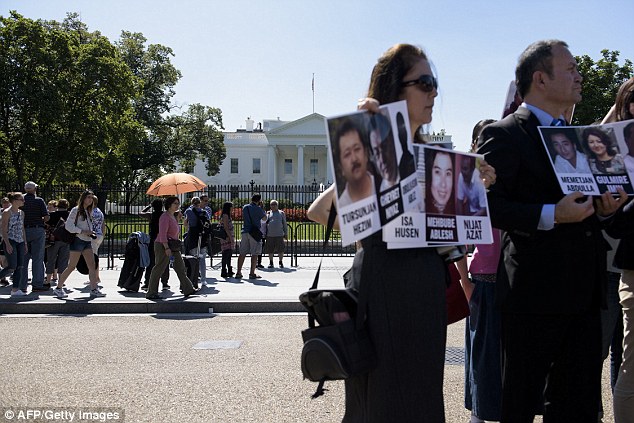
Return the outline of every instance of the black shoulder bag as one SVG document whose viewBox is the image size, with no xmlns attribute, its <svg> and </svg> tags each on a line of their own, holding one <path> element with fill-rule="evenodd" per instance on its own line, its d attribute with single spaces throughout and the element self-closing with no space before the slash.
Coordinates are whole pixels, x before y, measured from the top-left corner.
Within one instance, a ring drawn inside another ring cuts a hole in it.
<svg viewBox="0 0 634 423">
<path fill-rule="evenodd" d="M 308 328 L 301 332 L 304 343 L 301 355 L 301 367 L 304 378 L 319 384 L 312 398 L 316 398 L 324 394 L 324 384 L 326 380 L 343 380 L 370 371 L 376 364 L 374 349 L 365 323 L 367 299 L 367 286 L 359 285 L 359 291 L 353 288 L 318 290 L 318 284 L 321 266 L 321 261 L 314 280 L 310 289 L 300 295 L 299 300 L 308 312 Z M 329 216 L 324 243 L 325 250 L 336 214 L 333 203 Z"/>
</svg>

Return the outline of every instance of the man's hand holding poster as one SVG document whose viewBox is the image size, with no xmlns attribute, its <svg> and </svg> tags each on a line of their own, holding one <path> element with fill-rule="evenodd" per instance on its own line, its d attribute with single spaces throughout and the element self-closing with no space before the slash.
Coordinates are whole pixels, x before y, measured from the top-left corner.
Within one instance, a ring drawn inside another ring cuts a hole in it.
<svg viewBox="0 0 634 423">
<path fill-rule="evenodd" d="M 383 240 L 388 243 L 388 248 L 408 248 L 444 245 L 487 244 L 493 243 L 485 189 L 478 170 L 478 160 L 482 157 L 474 154 L 461 153 L 451 150 L 422 145 L 414 145 L 418 181 L 425 195 L 424 206 L 414 212 L 406 213 L 396 220 L 385 225 L 383 229 Z"/>
<path fill-rule="evenodd" d="M 373 114 L 363 111 L 327 119 L 326 126 L 330 153 L 336 179 L 338 216 L 343 245 L 347 245 L 379 231 L 383 225 L 397 218 L 407 211 L 419 208 L 423 199 L 417 182 L 406 103 L 402 101 L 382 106 L 379 113 Z"/>
<path fill-rule="evenodd" d="M 632 181 L 634 174 L 634 119 L 610 124 L 574 127 L 539 127 L 540 133 L 563 192 L 567 194 L 578 191 L 588 195 L 599 195 L 608 191 L 616 194 L 619 187 L 623 188 L 628 195 L 634 195 L 634 188 Z"/>
</svg>

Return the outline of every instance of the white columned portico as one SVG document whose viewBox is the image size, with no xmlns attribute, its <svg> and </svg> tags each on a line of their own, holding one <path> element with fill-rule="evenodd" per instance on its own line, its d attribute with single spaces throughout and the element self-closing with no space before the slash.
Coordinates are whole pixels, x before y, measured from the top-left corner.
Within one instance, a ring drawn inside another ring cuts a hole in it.
<svg viewBox="0 0 634 423">
<path fill-rule="evenodd" d="M 268 184 L 273 185 L 277 185 L 276 170 L 275 146 L 269 144 L 268 149 Z"/>
<path fill-rule="evenodd" d="M 298 145 L 298 154 L 297 175 L 297 184 L 300 185 L 304 185 L 304 145 Z"/>
</svg>

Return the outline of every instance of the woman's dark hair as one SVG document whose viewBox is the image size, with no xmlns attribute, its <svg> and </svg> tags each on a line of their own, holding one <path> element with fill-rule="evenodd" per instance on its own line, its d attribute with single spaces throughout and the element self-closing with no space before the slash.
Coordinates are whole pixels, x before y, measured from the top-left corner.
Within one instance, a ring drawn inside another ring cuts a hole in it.
<svg viewBox="0 0 634 423">
<path fill-rule="evenodd" d="M 169 210 L 169 209 L 174 202 L 179 201 L 178 197 L 174 196 L 170 196 L 165 199 L 163 205 L 164 203 L 164 208 L 166 211 Z"/>
<path fill-rule="evenodd" d="M 372 71 L 370 83 L 368 91 L 368 97 L 376 99 L 381 104 L 385 104 L 398 101 L 403 90 L 402 84 L 405 76 L 421 59 L 428 60 L 426 55 L 420 47 L 408 44 L 397 44 L 388 49 L 378 60 Z"/>
<path fill-rule="evenodd" d="M 565 42 L 558 40 L 543 40 L 530 44 L 519 57 L 515 72 L 516 76 L 516 82 L 517 90 L 523 99 L 529 91 L 531 86 L 534 73 L 538 71 L 545 72 L 549 77 L 553 78 L 552 52 L 552 48 L 558 45 L 567 48 L 568 46 Z"/>
<path fill-rule="evenodd" d="M 634 102 L 634 77 L 628 80 L 621 85 L 617 93 L 615 106 L 616 118 L 617 121 L 629 120 L 634 118 L 634 116 L 630 113 L 629 108 L 630 104 Z"/>
<path fill-rule="evenodd" d="M 582 145 L 584 149 L 592 158 L 596 158 L 595 153 L 589 148 L 588 141 L 588 137 L 591 135 L 598 137 L 605 146 L 608 155 L 612 157 L 618 154 L 613 141 L 609 135 L 599 128 L 590 126 L 585 129 L 582 134 Z"/>
<path fill-rule="evenodd" d="M 481 132 L 488 125 L 492 123 L 495 123 L 497 121 L 494 119 L 481 119 L 474 127 L 472 133 L 472 141 L 470 151 L 475 152 L 475 151 L 477 147 L 477 142 Z"/>
<path fill-rule="evenodd" d="M 86 220 L 88 220 L 88 213 L 92 214 L 92 210 L 94 206 L 94 202 L 91 202 L 87 209 L 84 206 L 84 200 L 89 196 L 94 196 L 93 192 L 89 190 L 85 190 L 80 196 L 80 197 L 77 204 L 78 210 L 78 215 L 82 217 Z"/>
<path fill-rule="evenodd" d="M 231 214 L 231 209 L 233 205 L 233 203 L 231 202 L 225 202 L 222 207 L 222 210 L 221 215 L 227 214 L 230 218 Z"/>
<path fill-rule="evenodd" d="M 151 203 L 152 210 L 155 212 L 161 212 L 163 209 L 163 200 L 159 198 L 155 198 Z"/>
<path fill-rule="evenodd" d="M 69 201 L 63 198 L 58 200 L 58 208 L 63 209 L 68 209 L 69 205 Z"/>
<path fill-rule="evenodd" d="M 8 200 L 11 202 L 21 199 L 24 197 L 22 192 L 10 192 L 12 193 L 8 193 L 7 196 Z"/>
</svg>

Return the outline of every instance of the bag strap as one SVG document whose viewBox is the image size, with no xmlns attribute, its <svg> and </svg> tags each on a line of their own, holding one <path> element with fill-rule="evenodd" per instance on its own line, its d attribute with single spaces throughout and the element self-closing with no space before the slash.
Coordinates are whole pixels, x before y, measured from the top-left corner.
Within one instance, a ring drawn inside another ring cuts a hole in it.
<svg viewBox="0 0 634 423">
<path fill-rule="evenodd" d="M 322 249 L 322 254 L 325 254 L 327 244 L 329 240 L 333 227 L 337 212 L 335 208 L 334 201 L 331 207 L 328 218 Z M 315 276 L 314 281 L 310 289 L 317 289 L 319 280 L 321 266 L 323 259 L 323 257 L 320 261 L 317 272 Z"/>
</svg>

